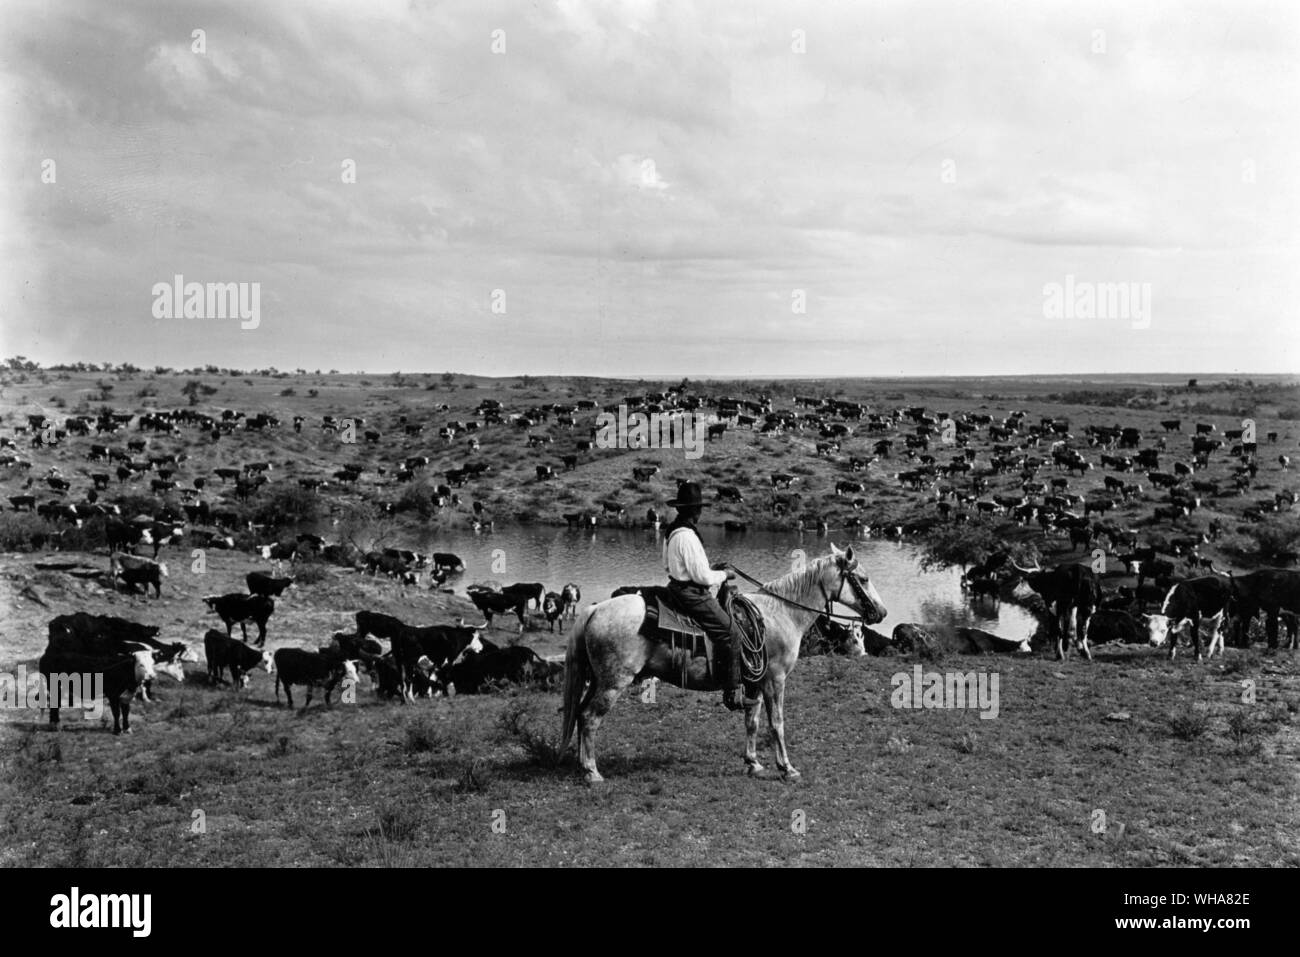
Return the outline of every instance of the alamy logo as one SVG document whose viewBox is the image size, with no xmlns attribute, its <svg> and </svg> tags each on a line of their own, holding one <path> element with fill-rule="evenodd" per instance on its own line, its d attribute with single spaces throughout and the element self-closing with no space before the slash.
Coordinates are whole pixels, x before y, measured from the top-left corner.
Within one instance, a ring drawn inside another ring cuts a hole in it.
<svg viewBox="0 0 1300 957">
<path fill-rule="evenodd" d="M 14 674 L 0 672 L 0 709 L 18 709 L 41 710 L 50 708 L 53 701 L 63 708 L 81 708 L 89 718 L 99 718 L 103 713 L 103 673 L 54 673 L 49 675 L 48 691 L 45 681 L 39 673 L 28 675 L 26 666 L 20 665 Z"/>
<path fill-rule="evenodd" d="M 980 709 L 980 719 L 995 719 L 999 712 L 999 673 L 923 672 L 922 666 L 917 664 L 911 673 L 901 672 L 894 674 L 891 681 L 892 687 L 891 706 L 901 709 Z"/>
<path fill-rule="evenodd" d="M 201 283 L 197 282 L 185 282 L 182 274 L 176 274 L 171 283 L 161 282 L 154 284 L 151 291 L 154 298 L 152 314 L 157 319 L 216 319 L 237 318 L 241 320 L 241 328 L 247 330 L 256 329 L 260 324 L 260 282 Z"/>
<path fill-rule="evenodd" d="M 131 928 L 135 937 L 149 937 L 151 930 L 151 894 L 81 894 L 78 887 L 74 886 L 69 894 L 56 894 L 51 899 L 50 925 L 54 928 Z"/>
<path fill-rule="evenodd" d="M 1150 328 L 1152 314 L 1151 310 L 1152 290 L 1151 284 L 1134 282 L 1100 283 L 1076 280 L 1073 274 L 1067 274 L 1064 284 L 1055 282 L 1045 284 L 1043 288 L 1044 302 L 1044 317 L 1048 319 L 1112 319 L 1131 320 L 1132 328 L 1141 329 Z"/>
<path fill-rule="evenodd" d="M 683 412 L 655 413 L 628 412 L 626 405 L 620 404 L 617 415 L 611 412 L 603 412 L 597 416 L 595 446 L 604 449 L 649 449 L 682 448 L 688 461 L 702 457 L 707 428 L 704 414 Z"/>
</svg>

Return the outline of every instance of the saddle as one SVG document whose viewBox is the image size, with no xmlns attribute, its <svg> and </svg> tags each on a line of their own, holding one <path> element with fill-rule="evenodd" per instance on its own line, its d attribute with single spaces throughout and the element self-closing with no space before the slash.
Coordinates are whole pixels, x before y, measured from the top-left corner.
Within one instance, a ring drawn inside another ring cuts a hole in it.
<svg viewBox="0 0 1300 957">
<path fill-rule="evenodd" d="M 706 632 L 695 620 L 678 610 L 672 598 L 670 589 L 666 586 L 652 586 L 643 588 L 639 591 L 646 605 L 646 614 L 639 631 L 644 637 L 672 643 L 676 646 L 688 638 L 692 650 L 700 646 L 698 642 L 706 637 Z"/>
<path fill-rule="evenodd" d="M 711 672 L 715 665 L 705 630 L 692 618 L 681 611 L 674 602 L 671 591 L 667 586 L 647 586 L 638 590 L 645 603 L 646 613 L 638 633 L 646 638 L 670 645 L 675 651 L 682 650 L 683 665 L 686 659 L 703 657 L 709 661 Z M 751 665 L 747 658 L 742 658 L 746 680 L 758 672 L 758 667 L 765 669 L 766 656 L 763 647 L 763 619 L 756 606 L 732 587 L 725 585 L 719 590 L 718 599 L 724 610 L 732 620 L 743 648 L 754 649 L 762 658 L 763 665 Z"/>
</svg>

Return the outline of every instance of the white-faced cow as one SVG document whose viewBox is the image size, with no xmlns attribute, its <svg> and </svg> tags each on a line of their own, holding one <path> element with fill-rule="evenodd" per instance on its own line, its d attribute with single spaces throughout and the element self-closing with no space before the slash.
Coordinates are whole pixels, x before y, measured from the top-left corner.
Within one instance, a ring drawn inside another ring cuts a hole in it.
<svg viewBox="0 0 1300 957">
<path fill-rule="evenodd" d="M 1148 629 L 1148 640 L 1153 647 L 1160 647 L 1168 643 L 1170 660 L 1175 657 L 1179 632 L 1190 628 L 1198 663 L 1202 659 L 1200 627 L 1203 618 L 1211 625 L 1211 632 L 1207 656 L 1212 657 L 1217 642 L 1221 658 L 1223 654 L 1223 635 L 1221 629 L 1233 592 L 1231 579 L 1215 575 L 1191 579 L 1175 584 L 1166 595 L 1159 614 L 1144 616 Z"/>
</svg>

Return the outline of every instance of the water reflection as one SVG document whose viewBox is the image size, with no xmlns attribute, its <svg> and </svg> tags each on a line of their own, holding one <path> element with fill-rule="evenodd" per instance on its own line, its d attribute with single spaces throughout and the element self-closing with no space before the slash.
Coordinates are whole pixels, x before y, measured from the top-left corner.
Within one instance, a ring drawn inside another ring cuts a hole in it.
<svg viewBox="0 0 1300 957">
<path fill-rule="evenodd" d="M 1008 638 L 1020 639 L 1031 635 L 1037 623 L 1027 612 L 1012 604 L 968 603 L 960 589 L 958 570 L 926 572 L 917 563 L 918 550 L 910 544 L 869 540 L 849 541 L 833 535 L 755 531 L 732 533 L 706 526 L 701 533 L 711 561 L 727 560 L 762 582 L 787 574 L 801 549 L 808 560 L 828 553 L 832 540 L 841 548 L 852 543 L 888 608 L 888 617 L 875 628 L 888 635 L 899 622 L 916 622 L 945 632 L 959 626 L 977 627 Z M 460 589 L 473 581 L 541 581 L 554 591 L 571 581 L 581 586 L 584 602 L 601 599 L 620 586 L 662 583 L 667 579 L 661 563 L 662 529 L 598 528 L 590 531 L 523 526 L 476 533 L 469 530 L 441 531 L 410 544 L 418 550 L 454 552 L 466 561 L 467 573 L 449 583 Z"/>
</svg>

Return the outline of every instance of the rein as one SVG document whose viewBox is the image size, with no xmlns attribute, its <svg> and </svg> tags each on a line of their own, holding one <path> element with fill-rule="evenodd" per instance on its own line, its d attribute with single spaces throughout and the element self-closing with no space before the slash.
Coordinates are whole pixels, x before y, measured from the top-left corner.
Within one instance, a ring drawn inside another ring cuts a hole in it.
<svg viewBox="0 0 1300 957">
<path fill-rule="evenodd" d="M 824 608 L 821 612 L 815 608 L 805 605 L 768 590 L 765 583 L 759 581 L 728 562 L 729 567 L 741 578 L 753 585 L 757 586 L 760 592 L 793 607 L 832 619 L 850 622 L 862 622 L 862 615 L 845 615 L 832 612 L 831 607 L 834 602 L 819 579 L 818 584 L 825 600 Z M 836 590 L 837 595 L 841 589 L 845 580 L 849 581 L 856 597 L 865 603 L 868 599 L 856 578 L 850 575 L 847 569 L 842 568 L 839 586 Z"/>
</svg>

